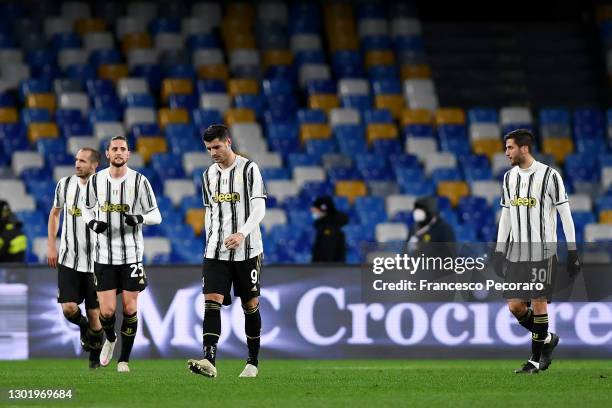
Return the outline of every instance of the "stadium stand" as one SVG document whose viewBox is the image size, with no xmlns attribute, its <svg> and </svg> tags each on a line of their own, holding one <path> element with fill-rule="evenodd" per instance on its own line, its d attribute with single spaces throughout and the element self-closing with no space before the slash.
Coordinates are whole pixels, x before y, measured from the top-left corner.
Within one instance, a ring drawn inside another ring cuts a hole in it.
<svg viewBox="0 0 612 408">
<path fill-rule="evenodd" d="M 46 229 L 32 224 L 44 224 L 57 178 L 70 173 L 73 155 L 83 146 L 102 147 L 109 136 L 128 135 L 133 152 L 131 165 L 149 176 L 158 196 L 165 224 L 147 232 L 148 262 L 197 262 L 203 239 L 203 210 L 198 197 L 201 173 L 211 162 L 198 136 L 209 124 L 223 121 L 231 127 L 237 151 L 259 162 L 269 191 L 268 210 L 263 224 L 267 262 L 308 262 L 312 233 L 308 210 L 313 196 L 330 193 L 352 220 L 346 227 L 349 262 L 360 262 L 358 247 L 362 241 L 403 241 L 412 222 L 410 212 L 417 196 L 437 193 L 445 217 L 459 236 L 479 241 L 494 240 L 501 178 L 508 167 L 501 140 L 503 133 L 522 126 L 536 131 L 539 157 L 562 171 L 569 192 L 579 240 L 612 240 L 612 110 L 604 110 L 593 92 L 593 68 L 584 45 L 587 36 L 575 25 L 556 24 L 543 30 L 527 24 L 521 32 L 485 23 L 421 23 L 413 8 L 390 2 L 296 2 L 189 2 L 185 9 L 174 8 L 176 15 L 162 15 L 156 3 L 139 2 L 117 3 L 114 14 L 98 14 L 88 2 L 50 3 L 52 14 L 42 16 L 25 4 L 7 1 L 0 5 L 0 123 L 0 196 L 9 200 L 28 227 L 28 262 L 43 262 Z M 612 8 L 603 5 L 597 16 L 610 79 L 612 75 Z M 532 71 L 517 76 L 503 64 L 529 58 Z M 507 58 L 481 58 L 494 42 L 502 47 Z M 542 79 L 564 83 L 554 92 L 543 92 Z M 474 32 L 491 33 L 476 42 Z"/>
</svg>

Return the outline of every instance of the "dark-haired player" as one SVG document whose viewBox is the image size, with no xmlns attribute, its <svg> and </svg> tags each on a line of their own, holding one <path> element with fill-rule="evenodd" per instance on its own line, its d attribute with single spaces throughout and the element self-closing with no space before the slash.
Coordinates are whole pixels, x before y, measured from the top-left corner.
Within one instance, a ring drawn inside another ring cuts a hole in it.
<svg viewBox="0 0 612 408">
<path fill-rule="evenodd" d="M 549 367 L 552 360 L 552 353 L 559 341 L 559 336 L 548 331 L 547 303 L 551 300 L 557 264 L 556 248 L 557 238 L 557 213 L 559 214 L 568 246 L 567 271 L 572 278 L 580 271 L 580 263 L 576 248 L 574 225 L 571 214 L 568 198 L 561 177 L 557 171 L 546 165 L 535 160 L 531 154 L 534 140 L 531 131 L 524 129 L 519 129 L 505 135 L 505 153 L 513 167 L 504 174 L 501 201 L 502 210 L 499 226 L 496 251 L 494 256 L 496 273 L 503 275 L 503 265 L 507 266 L 505 274 L 505 282 L 540 284 L 541 290 L 523 291 L 508 291 L 504 293 L 510 310 L 521 325 L 532 333 L 531 357 L 516 373 L 536 373 Z"/>
<path fill-rule="evenodd" d="M 126 137 L 116 136 L 110 139 L 106 152 L 109 167 L 92 176 L 89 180 L 86 189 L 84 214 L 87 225 L 96 235 L 94 264 L 95 282 L 100 304 L 100 321 L 107 337 L 100 354 L 100 364 L 105 367 L 110 363 L 116 342 L 115 323 L 115 313 L 117 301 L 117 294 L 121 293 L 123 305 L 123 321 L 121 327 L 122 345 L 117 367 L 118 372 L 129 372 L 128 363 L 138 326 L 137 311 L 137 300 L 139 292 L 147 287 L 147 278 L 142 264 L 144 249 L 142 230 L 142 224 L 155 225 L 161 223 L 161 215 L 158 209 L 153 189 L 145 176 L 127 166 L 130 154 Z"/>
<path fill-rule="evenodd" d="M 215 162 L 203 173 L 202 188 L 203 203 L 206 210 L 205 228 L 206 234 L 206 244 L 203 267 L 203 291 L 205 298 L 203 329 L 204 360 L 190 359 L 187 365 L 192 372 L 210 377 L 217 377 L 215 362 L 218 341 L 221 331 L 221 320 L 220 311 L 222 304 L 230 299 L 230 288 L 234 287 L 234 295 L 240 297 L 245 317 L 245 331 L 248 348 L 248 357 L 246 365 L 239 377 L 256 377 L 258 373 L 258 356 L 260 345 L 261 320 L 259 308 L 261 258 L 263 254 L 263 246 L 259 224 L 265 214 L 266 190 L 257 164 L 234 153 L 228 128 L 222 125 L 212 125 L 205 132 L 203 136 L 204 145 Z"/>
</svg>

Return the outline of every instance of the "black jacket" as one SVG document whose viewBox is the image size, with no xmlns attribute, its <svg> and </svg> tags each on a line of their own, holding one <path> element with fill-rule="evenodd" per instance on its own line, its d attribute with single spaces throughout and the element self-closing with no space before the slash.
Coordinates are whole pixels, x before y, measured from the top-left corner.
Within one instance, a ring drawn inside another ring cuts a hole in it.
<svg viewBox="0 0 612 408">
<path fill-rule="evenodd" d="M 312 262 L 344 262 L 346 259 L 346 248 L 345 235 L 341 228 L 348 222 L 348 216 L 342 212 L 335 211 L 327 214 L 313 223 L 316 230 L 316 235 L 312 251 Z"/>
</svg>

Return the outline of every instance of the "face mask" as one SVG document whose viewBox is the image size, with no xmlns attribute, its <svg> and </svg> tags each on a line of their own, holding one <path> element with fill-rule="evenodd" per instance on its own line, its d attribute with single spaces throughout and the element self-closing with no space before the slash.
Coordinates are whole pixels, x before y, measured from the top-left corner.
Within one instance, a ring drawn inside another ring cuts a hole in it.
<svg viewBox="0 0 612 408">
<path fill-rule="evenodd" d="M 413 216 L 414 221 L 418 223 L 425 221 L 426 217 L 426 213 L 423 209 L 417 208 L 415 209 L 414 209 L 412 214 Z"/>
<path fill-rule="evenodd" d="M 315 212 L 311 212 L 311 215 L 312 219 L 316 221 L 316 220 L 320 219 L 323 215 L 323 213 Z"/>
</svg>

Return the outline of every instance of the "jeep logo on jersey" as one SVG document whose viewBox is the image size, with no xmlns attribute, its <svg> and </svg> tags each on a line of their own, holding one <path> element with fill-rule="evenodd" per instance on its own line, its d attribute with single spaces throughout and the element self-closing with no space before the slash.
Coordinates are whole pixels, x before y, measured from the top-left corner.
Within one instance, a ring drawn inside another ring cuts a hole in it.
<svg viewBox="0 0 612 408">
<path fill-rule="evenodd" d="M 68 212 L 71 216 L 78 217 L 82 216 L 82 210 L 77 207 L 72 207 L 68 209 Z"/>
<path fill-rule="evenodd" d="M 518 197 L 510 201 L 512 206 L 518 206 L 535 207 L 537 202 L 535 198 L 531 197 Z"/>
<path fill-rule="evenodd" d="M 213 202 L 218 203 L 227 202 L 231 203 L 235 203 L 240 201 L 240 194 L 235 192 L 231 192 L 229 193 L 215 193 L 212 198 Z"/>
<path fill-rule="evenodd" d="M 106 202 L 105 201 L 102 207 L 101 206 L 101 211 L 106 212 L 120 212 L 126 213 L 130 211 L 130 206 L 127 204 L 113 204 Z"/>
</svg>

